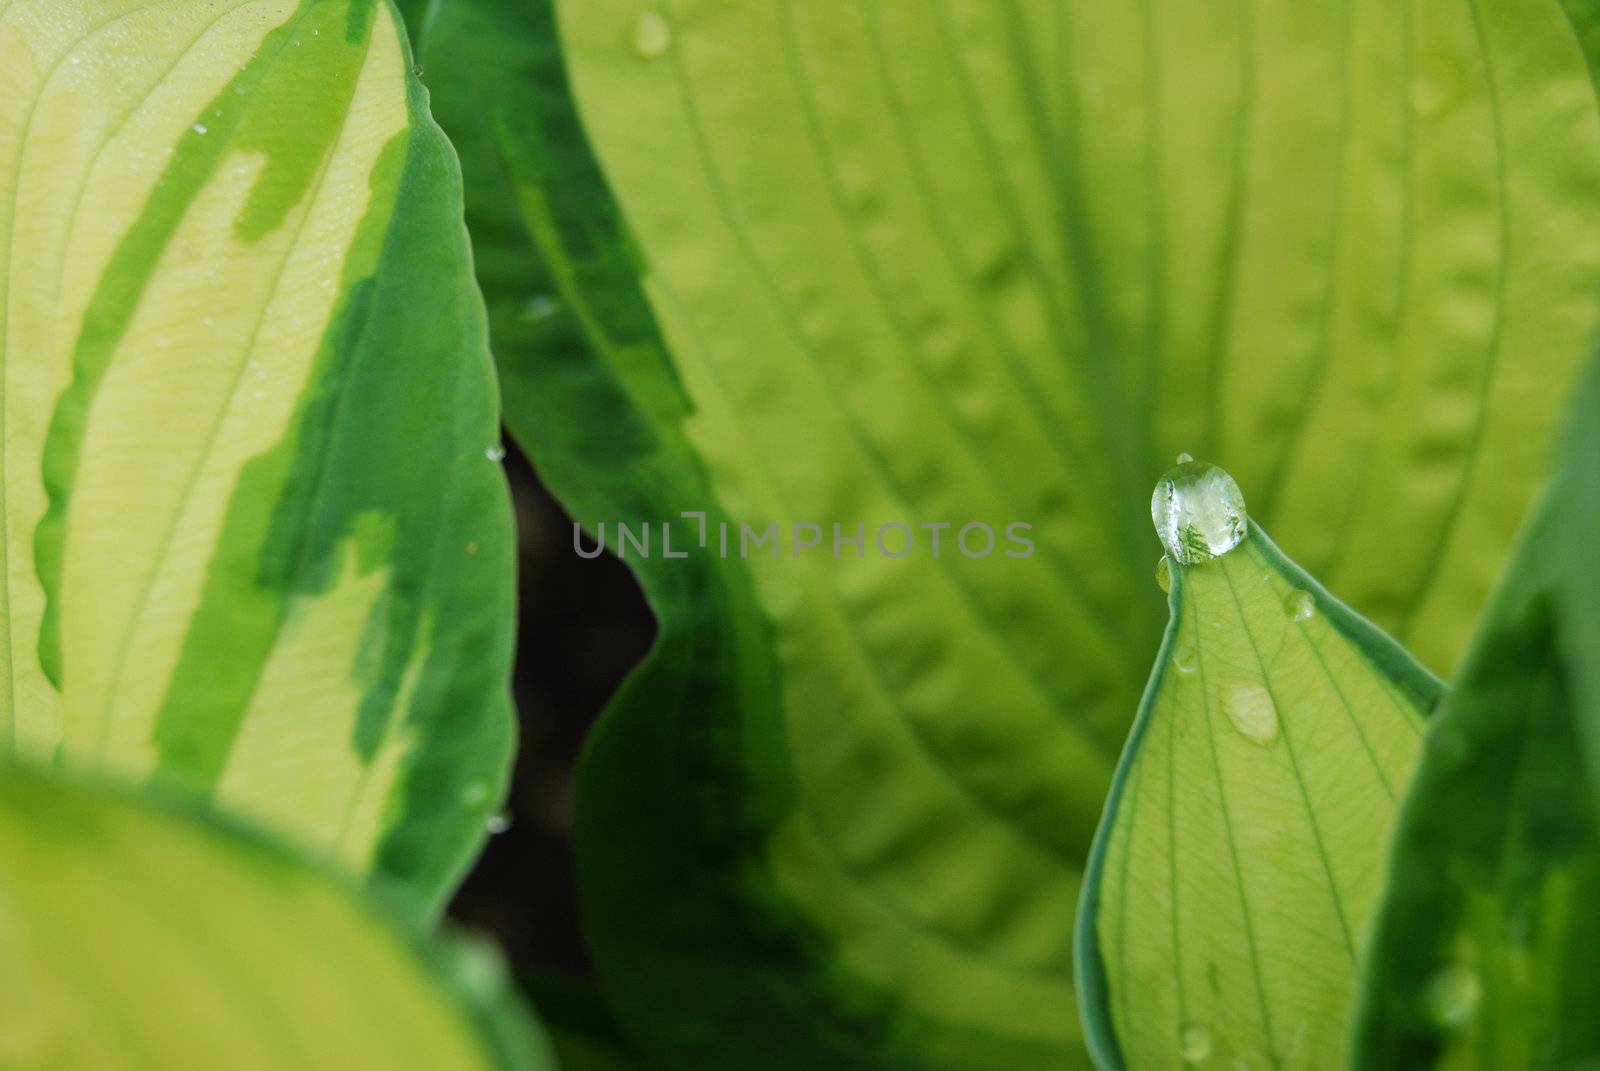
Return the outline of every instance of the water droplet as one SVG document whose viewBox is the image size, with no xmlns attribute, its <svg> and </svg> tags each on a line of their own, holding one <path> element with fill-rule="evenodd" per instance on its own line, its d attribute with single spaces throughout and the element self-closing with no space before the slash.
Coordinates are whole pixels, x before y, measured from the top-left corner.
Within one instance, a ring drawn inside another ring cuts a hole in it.
<svg viewBox="0 0 1600 1071">
<path fill-rule="evenodd" d="M 1460 1028 L 1470 1022 L 1475 1016 L 1482 997 L 1482 984 L 1476 973 L 1466 966 L 1458 964 L 1443 968 L 1429 980 L 1423 994 L 1423 1001 L 1429 1017 L 1436 1026 L 1448 1029 Z"/>
<path fill-rule="evenodd" d="M 1192 455 L 1187 452 L 1181 452 L 1176 455 L 1175 464 L 1180 465 L 1191 463 L 1194 459 Z"/>
<path fill-rule="evenodd" d="M 1283 605 L 1284 611 L 1291 621 L 1302 621 L 1310 619 L 1315 613 L 1314 603 L 1310 595 L 1305 591 L 1296 589 L 1289 592 L 1284 598 Z"/>
<path fill-rule="evenodd" d="M 1180 673 L 1192 673 L 1198 668 L 1198 658 L 1196 649 L 1190 644 L 1182 644 L 1175 651 L 1173 657 L 1173 664 Z"/>
<path fill-rule="evenodd" d="M 469 542 L 466 547 L 466 553 L 469 555 L 476 555 L 479 550 L 479 545 L 475 542 Z"/>
<path fill-rule="evenodd" d="M 1158 560 L 1155 571 L 1155 576 L 1158 587 L 1165 593 L 1170 593 L 1171 581 L 1169 558 L 1164 555 Z"/>
<path fill-rule="evenodd" d="M 473 806 L 481 803 L 488 798 L 489 792 L 488 786 L 482 782 L 472 782 L 464 787 L 461 794 L 461 802 L 466 806 Z"/>
<path fill-rule="evenodd" d="M 203 136 L 208 133 L 208 129 L 206 125 L 199 122 L 193 124 L 191 129 L 197 134 Z"/>
<path fill-rule="evenodd" d="M 1198 1065 L 1209 1059 L 1213 1049 L 1213 1040 L 1211 1031 L 1207 1026 L 1197 1023 L 1184 1024 L 1180 1032 L 1180 1054 L 1185 1063 Z"/>
<path fill-rule="evenodd" d="M 491 835 L 498 835 L 508 831 L 512 824 L 512 820 L 509 814 L 505 812 L 498 812 L 485 819 L 485 829 Z"/>
<path fill-rule="evenodd" d="M 672 30 L 670 25 L 662 15 L 654 11 L 646 11 L 640 15 L 634 27 L 633 44 L 636 53 L 642 58 L 651 59 L 660 57 L 670 49 L 672 42 Z"/>
<path fill-rule="evenodd" d="M 553 298 L 547 295 L 539 295 L 526 302 L 521 311 L 520 318 L 524 323 L 536 323 L 554 314 L 560 307 L 558 302 Z"/>
<path fill-rule="evenodd" d="M 1233 478 L 1219 467 L 1207 463 L 1190 461 L 1170 469 L 1158 483 L 1152 496 L 1151 511 L 1156 530 L 1169 555 L 1179 564 L 1196 564 L 1227 553 L 1244 539 L 1248 524 L 1243 496 Z"/>
<path fill-rule="evenodd" d="M 413 65 L 411 70 L 412 76 L 419 78 L 423 75 L 423 67 L 420 63 Z"/>
<path fill-rule="evenodd" d="M 1279 730 L 1277 711 L 1269 693 L 1260 684 L 1235 683 L 1226 685 L 1223 695 L 1224 710 L 1233 726 L 1248 740 L 1267 747 L 1276 740 Z"/>
<path fill-rule="evenodd" d="M 495 445 L 485 449 L 485 457 L 492 462 L 498 463 L 506 457 L 506 451 L 503 446 Z"/>
</svg>

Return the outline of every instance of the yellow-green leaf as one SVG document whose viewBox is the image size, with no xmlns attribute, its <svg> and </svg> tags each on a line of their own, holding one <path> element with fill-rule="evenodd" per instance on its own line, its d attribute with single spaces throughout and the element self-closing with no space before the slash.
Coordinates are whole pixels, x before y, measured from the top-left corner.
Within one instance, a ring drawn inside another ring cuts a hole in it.
<svg viewBox="0 0 1600 1071">
<path fill-rule="evenodd" d="M 273 828 L 355 873 L 412 890 L 422 908 L 437 904 L 479 841 L 504 781 L 511 730 L 506 684 L 511 630 L 511 538 L 482 308 L 472 284 L 455 157 L 430 117 L 397 16 L 387 0 L 17 0 L 0 5 L 0 368 L 3 372 L 3 554 L 0 576 L 0 749 L 173 786 Z"/>
<path fill-rule="evenodd" d="M 262 839 L 192 810 L 138 803 L 123 795 L 65 785 L 17 768 L 0 769 L 0 998 L 0 1066 L 38 1071 L 169 1071 L 173 1069 L 290 1069 L 424 1068 L 435 1071 L 499 1068 L 538 1071 L 554 1068 L 538 1030 L 506 995 L 504 978 L 477 953 L 438 942 L 420 947 L 377 916 L 348 888 Z"/>
<path fill-rule="evenodd" d="M 1241 543 L 1217 556 L 1170 566 L 1171 621 L 1112 789 L 1087 874 L 1079 921 L 1079 989 L 1091 1048 L 1103 1069 L 1200 1065 L 1301 1068 L 1338 1067 L 1366 924 L 1379 885 L 1386 834 L 1419 747 L 1423 719 L 1443 687 L 1395 643 L 1344 606 L 1280 552 L 1261 529 L 1251 524 Z"/>
</svg>

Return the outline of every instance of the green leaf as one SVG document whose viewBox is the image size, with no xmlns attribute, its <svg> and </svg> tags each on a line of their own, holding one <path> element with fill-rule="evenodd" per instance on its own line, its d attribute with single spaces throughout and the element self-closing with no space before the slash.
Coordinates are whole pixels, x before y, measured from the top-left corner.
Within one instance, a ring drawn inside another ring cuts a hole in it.
<svg viewBox="0 0 1600 1071">
<path fill-rule="evenodd" d="M 438 904 L 481 840 L 509 763 L 512 538 L 483 313 L 473 285 L 454 154 L 430 117 L 394 12 L 386 0 L 307 0 L 297 3 L 14 0 L 0 13 L 0 357 L 4 371 L 4 564 L 0 581 L 0 749 L 172 786 L 262 823 L 357 874 L 412 892 L 421 911 Z"/>
<path fill-rule="evenodd" d="M 539 1031 L 507 994 L 502 973 L 476 949 L 437 940 L 418 946 L 372 913 L 350 890 L 259 837 L 197 812 L 63 784 L 10 766 L 0 772 L 0 989 L 8 1009 L 0 1025 L 0 1064 L 40 1069 L 315 1068 L 397 1067 L 554 1069 Z"/>
<path fill-rule="evenodd" d="M 1422 722 L 1443 686 L 1393 641 L 1335 599 L 1253 526 L 1243 543 L 1218 558 L 1172 568 L 1171 621 L 1111 792 L 1085 882 L 1076 948 L 1083 1014 L 1100 1067 L 1170 1067 L 1186 1063 L 1257 1067 L 1338 1066 L 1367 918 L 1378 890 L 1387 832 L 1419 747 Z"/>
<path fill-rule="evenodd" d="M 745 1067 L 753 1051 L 776 1068 L 1054 1068 L 1087 1062 L 1072 1007 L 1070 903 L 1162 619 L 1141 503 L 1178 449 L 1202 451 L 1235 472 L 1289 552 L 1437 669 L 1451 664 L 1544 468 L 1543 442 L 1595 325 L 1600 226 L 1587 201 L 1600 178 L 1600 125 L 1587 58 L 1563 9 L 1549 0 L 1424 10 L 1408 4 L 1005 2 L 722 4 L 588 0 L 562 5 L 558 38 L 544 4 L 441 0 L 426 41 L 427 75 L 467 166 L 468 202 L 512 426 L 559 497 L 591 531 L 704 512 L 714 541 L 719 522 L 785 532 L 781 555 L 660 557 L 629 556 L 661 621 L 661 641 L 597 730 L 579 778 L 578 850 L 590 943 L 621 1018 L 663 1063 L 699 1069 Z M 1020 559 L 931 553 L 923 523 L 1030 522 L 1037 554 Z M 864 556 L 790 553 L 795 523 L 868 529 Z M 877 550 L 871 532 L 888 521 L 911 525 L 918 548 L 897 560 Z M 674 548 L 697 542 L 695 525 L 678 526 Z"/>
<path fill-rule="evenodd" d="M 1600 986 L 1594 966 L 1600 958 L 1600 925 L 1593 911 L 1600 894 L 1600 577 L 1593 566 L 1600 521 L 1600 374 L 1582 391 L 1560 470 L 1524 536 L 1479 630 L 1454 690 L 1430 728 L 1425 750 L 1399 816 L 1357 1024 L 1354 1067 L 1515 1069 L 1581 1067 L 1600 1059 Z"/>
</svg>

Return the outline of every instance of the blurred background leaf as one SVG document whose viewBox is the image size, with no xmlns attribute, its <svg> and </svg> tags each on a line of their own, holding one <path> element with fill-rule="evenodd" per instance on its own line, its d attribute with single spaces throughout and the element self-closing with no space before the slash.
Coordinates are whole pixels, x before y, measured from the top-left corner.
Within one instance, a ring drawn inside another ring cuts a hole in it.
<svg viewBox="0 0 1600 1071">
<path fill-rule="evenodd" d="M 1484 1071 L 1589 1067 L 1600 1061 L 1600 1025 L 1592 1011 L 1600 1002 L 1600 925 L 1592 908 L 1600 896 L 1600 577 L 1594 565 L 1600 523 L 1600 370 L 1598 365 L 1575 410 L 1559 471 L 1522 538 L 1472 646 L 1454 692 L 1442 706 L 1400 817 L 1391 856 L 1388 889 L 1377 922 L 1352 1066 L 1480 1069 Z"/>
<path fill-rule="evenodd" d="M 485 320 L 474 288 L 455 155 L 431 118 L 391 5 L 367 0 L 295 3 L 17 0 L 0 11 L 0 351 L 4 357 L 4 561 L 0 586 L 0 746 L 24 756 L 165 785 L 272 828 L 430 916 L 471 860 L 502 797 L 513 731 L 507 684 L 512 642 L 512 537 Z"/>
<path fill-rule="evenodd" d="M 372 913 L 352 890 L 255 835 L 197 811 L 54 782 L 32 772 L 8 766 L 0 777 L 0 985 L 7 1009 L 0 1021 L 0 1064 L 9 1067 L 74 1071 L 219 1067 L 333 1069 L 396 1067 L 546 1071 L 555 1067 L 540 1031 L 510 994 L 496 959 L 444 937 L 419 944 Z"/>
</svg>

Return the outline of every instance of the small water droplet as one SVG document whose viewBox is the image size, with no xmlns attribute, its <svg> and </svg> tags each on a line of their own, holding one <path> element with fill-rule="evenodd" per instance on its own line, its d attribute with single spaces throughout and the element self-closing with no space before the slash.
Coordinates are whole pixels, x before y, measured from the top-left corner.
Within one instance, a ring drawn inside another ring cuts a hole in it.
<svg viewBox="0 0 1600 1071">
<path fill-rule="evenodd" d="M 470 807 L 481 803 L 489 797 L 489 786 L 482 782 L 472 782 L 464 787 L 461 794 L 461 801 L 463 805 Z"/>
<path fill-rule="evenodd" d="M 1278 737 L 1279 723 L 1276 708 L 1269 693 L 1262 685 L 1236 682 L 1226 685 L 1223 694 L 1223 707 L 1230 721 L 1240 734 L 1255 743 L 1265 746 L 1271 745 Z"/>
<path fill-rule="evenodd" d="M 633 35 L 633 48 L 640 57 L 648 59 L 658 58 L 663 55 L 670 49 L 672 42 L 672 27 L 660 13 L 653 11 L 646 11 L 640 15 L 635 25 Z"/>
<path fill-rule="evenodd" d="M 413 65 L 411 70 L 412 76 L 419 78 L 423 75 L 423 67 L 420 63 Z"/>
<path fill-rule="evenodd" d="M 1198 658 L 1196 649 L 1190 644 L 1182 644 L 1175 651 L 1173 655 L 1173 664 L 1180 673 L 1193 673 L 1198 667 Z"/>
<path fill-rule="evenodd" d="M 499 835 L 509 830 L 512 824 L 512 820 L 509 814 L 505 812 L 498 812 L 485 819 L 485 829 L 491 835 Z"/>
<path fill-rule="evenodd" d="M 469 542 L 466 547 L 466 553 L 469 555 L 476 555 L 479 550 L 479 545 L 475 542 Z"/>
<path fill-rule="evenodd" d="M 1203 1063 L 1210 1058 L 1213 1048 L 1213 1040 L 1211 1031 L 1207 1026 L 1197 1023 L 1184 1024 L 1180 1032 L 1180 1054 L 1185 1063 L 1196 1065 Z"/>
<path fill-rule="evenodd" d="M 1465 965 L 1456 964 L 1440 970 L 1428 982 L 1423 994 L 1423 1001 L 1429 1017 L 1437 1027 L 1449 1029 L 1459 1028 L 1470 1022 L 1475 1016 L 1482 997 L 1482 984 L 1477 974 Z"/>
<path fill-rule="evenodd" d="M 1310 619 L 1315 614 L 1315 605 L 1308 592 L 1296 589 L 1289 592 L 1285 597 L 1283 603 L 1284 611 L 1291 621 L 1302 621 Z"/>
<path fill-rule="evenodd" d="M 1171 581 L 1169 558 L 1164 555 L 1158 560 L 1155 571 L 1155 576 L 1158 587 L 1165 593 L 1170 593 Z"/>
<path fill-rule="evenodd" d="M 547 295 L 538 295 L 525 303 L 520 313 L 520 319 L 526 323 L 536 323 L 554 314 L 560 307 L 559 302 Z"/>
<path fill-rule="evenodd" d="M 1190 461 L 1180 464 L 1167 472 L 1157 484 L 1151 502 L 1152 519 L 1158 534 L 1169 555 L 1179 564 L 1196 564 L 1227 553 L 1244 540 L 1248 525 L 1244 499 L 1236 483 L 1225 470 L 1207 463 Z"/>
<path fill-rule="evenodd" d="M 204 136 L 208 133 L 208 129 L 206 125 L 199 122 L 193 124 L 191 129 L 198 135 Z"/>
<path fill-rule="evenodd" d="M 1192 455 L 1187 452 L 1181 452 L 1176 455 L 1175 464 L 1180 465 L 1191 463 L 1194 459 Z"/>
<path fill-rule="evenodd" d="M 506 457 L 506 451 L 503 446 L 495 445 L 485 449 L 485 457 L 492 462 L 498 463 Z"/>
</svg>

